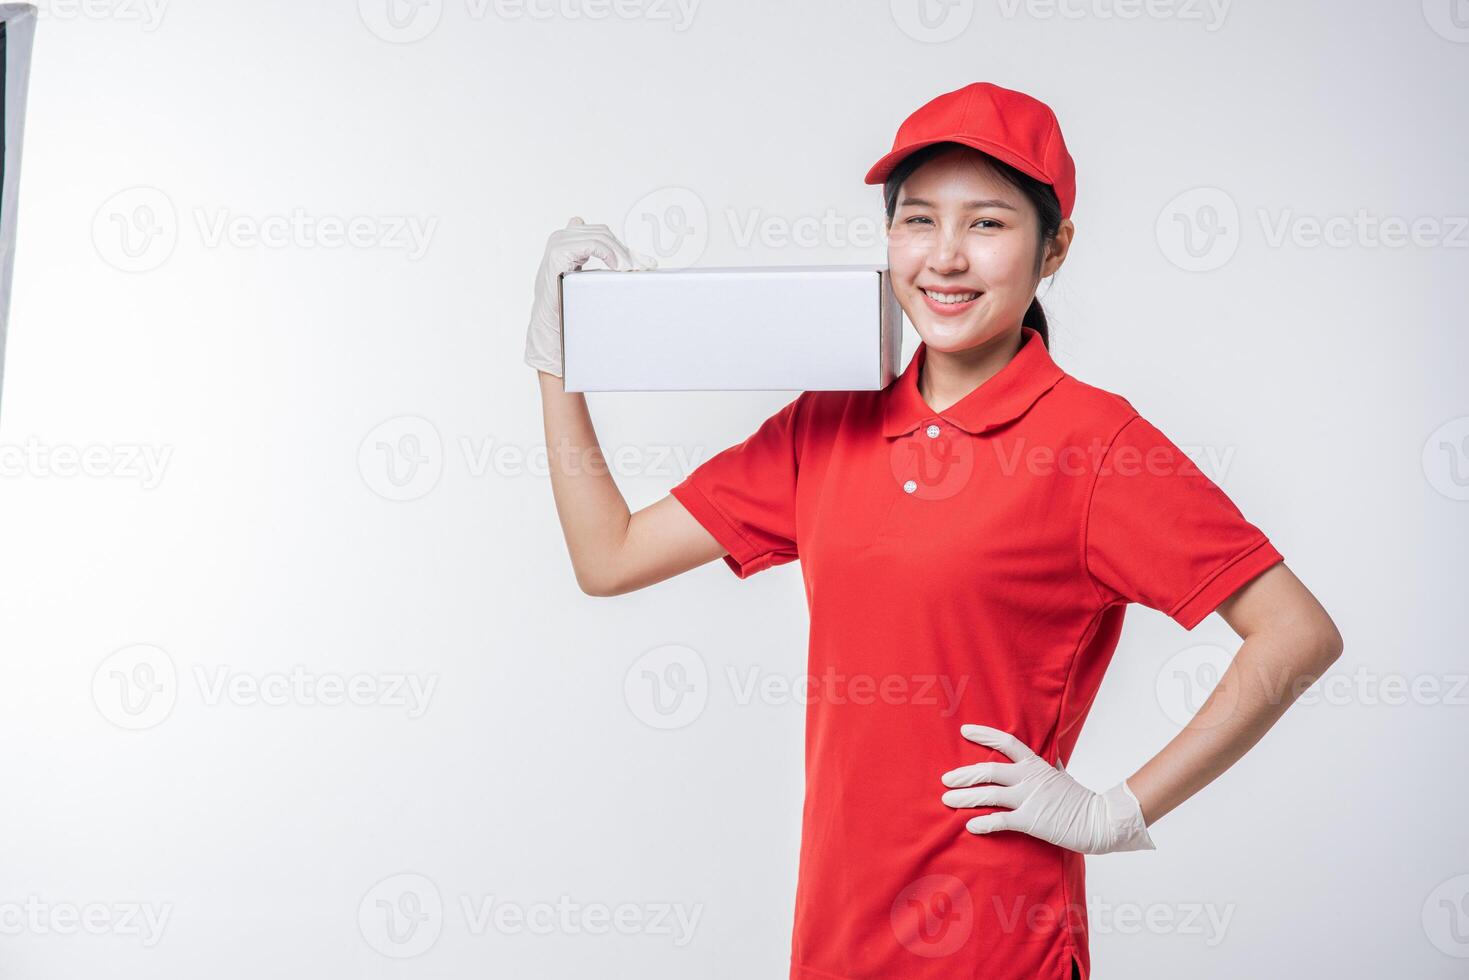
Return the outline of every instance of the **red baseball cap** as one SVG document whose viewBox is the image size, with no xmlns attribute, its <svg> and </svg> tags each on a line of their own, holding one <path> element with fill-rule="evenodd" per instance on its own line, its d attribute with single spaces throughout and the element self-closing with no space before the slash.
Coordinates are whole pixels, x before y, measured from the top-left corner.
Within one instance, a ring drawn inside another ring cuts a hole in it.
<svg viewBox="0 0 1469 980">
<path fill-rule="evenodd" d="M 936 97 L 916 110 L 900 125 L 891 151 L 868 170 L 864 183 L 880 185 L 903 158 L 919 149 L 938 142 L 953 141 L 980 150 L 1052 186 L 1058 198 L 1063 218 L 1069 217 L 1075 200 L 1075 167 L 1064 142 L 1058 120 L 1049 106 L 1028 95 L 986 82 L 976 82 Z"/>
</svg>

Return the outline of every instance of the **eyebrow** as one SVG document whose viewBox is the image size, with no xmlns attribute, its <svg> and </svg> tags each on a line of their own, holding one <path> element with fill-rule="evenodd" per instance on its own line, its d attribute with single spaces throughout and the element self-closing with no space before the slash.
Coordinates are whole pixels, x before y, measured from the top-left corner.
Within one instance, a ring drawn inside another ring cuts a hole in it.
<svg viewBox="0 0 1469 980">
<path fill-rule="evenodd" d="M 965 202 L 964 207 L 970 210 L 990 207 L 1017 210 L 1014 206 L 1004 200 L 994 199 L 984 199 Z M 925 199 L 909 197 L 900 202 L 900 206 L 913 205 L 931 207 L 937 207 L 934 203 Z"/>
</svg>

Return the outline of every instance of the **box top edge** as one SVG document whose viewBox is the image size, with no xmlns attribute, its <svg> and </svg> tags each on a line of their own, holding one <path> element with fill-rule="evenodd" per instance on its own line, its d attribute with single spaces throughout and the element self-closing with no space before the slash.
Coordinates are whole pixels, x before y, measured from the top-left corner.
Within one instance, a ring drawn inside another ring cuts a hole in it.
<svg viewBox="0 0 1469 980">
<path fill-rule="evenodd" d="M 650 272 L 671 275 L 705 274 L 714 273 L 767 274 L 848 273 L 870 274 L 888 271 L 889 266 L 875 264 L 871 265 L 811 265 L 789 266 L 739 266 L 663 268 L 648 270 L 616 270 L 603 268 L 576 270 L 576 275 L 595 274 Z"/>
</svg>

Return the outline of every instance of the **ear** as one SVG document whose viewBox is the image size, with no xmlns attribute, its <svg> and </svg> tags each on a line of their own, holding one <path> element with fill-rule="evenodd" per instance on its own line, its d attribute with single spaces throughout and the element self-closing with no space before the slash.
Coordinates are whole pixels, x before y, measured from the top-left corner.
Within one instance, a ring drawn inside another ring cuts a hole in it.
<svg viewBox="0 0 1469 980">
<path fill-rule="evenodd" d="M 1075 227 L 1071 219 L 1063 219 L 1058 228 L 1056 235 L 1048 244 L 1041 270 L 1041 278 L 1045 278 L 1054 274 L 1063 264 L 1068 253 L 1075 233 Z"/>
</svg>

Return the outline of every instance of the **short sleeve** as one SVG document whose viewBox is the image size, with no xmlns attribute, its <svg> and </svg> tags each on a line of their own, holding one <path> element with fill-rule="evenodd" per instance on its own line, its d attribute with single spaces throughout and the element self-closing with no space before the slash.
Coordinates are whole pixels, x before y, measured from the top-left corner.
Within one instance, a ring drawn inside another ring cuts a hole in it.
<svg viewBox="0 0 1469 980">
<path fill-rule="evenodd" d="M 1120 598 L 1158 609 L 1189 631 L 1243 585 L 1283 558 L 1264 533 L 1245 518 L 1237 507 L 1166 435 L 1137 415 L 1122 427 L 1103 457 L 1092 486 L 1084 532 L 1085 564 L 1105 599 Z"/>
<path fill-rule="evenodd" d="M 727 551 L 724 561 L 742 579 L 767 568 L 797 559 L 795 506 L 798 456 L 797 430 L 803 396 L 799 396 L 762 423 L 745 441 L 721 451 L 701 464 L 669 492 L 706 528 Z"/>
</svg>

